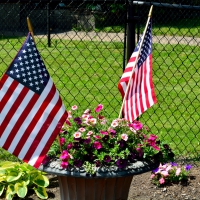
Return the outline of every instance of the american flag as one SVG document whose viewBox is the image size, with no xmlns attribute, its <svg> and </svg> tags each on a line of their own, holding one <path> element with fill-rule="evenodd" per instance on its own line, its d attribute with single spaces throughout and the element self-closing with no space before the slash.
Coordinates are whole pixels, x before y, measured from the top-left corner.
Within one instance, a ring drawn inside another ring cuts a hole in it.
<svg viewBox="0 0 200 200">
<path fill-rule="evenodd" d="M 142 39 L 142 36 L 140 39 L 126 67 L 118 85 L 118 88 L 121 93 L 123 99 L 124 98 L 132 70 L 135 65 L 135 62 L 137 62 L 136 66 L 132 75 L 126 98 L 124 102 L 123 109 L 124 118 L 131 122 L 135 120 L 139 116 L 154 104 L 157 102 L 153 84 L 152 77 L 152 21 L 150 17 L 145 35 L 143 32 L 144 38 L 140 53 L 139 51 Z M 139 54 L 139 60 L 137 58 Z"/>
<path fill-rule="evenodd" d="M 67 113 L 57 90 L 43 62 L 30 33 L 29 33 L 23 45 L 10 65 L 0 81 L 0 146 L 22 160 L 37 168 L 39 167 L 42 161 L 59 132 L 64 122 L 67 117 Z"/>
</svg>

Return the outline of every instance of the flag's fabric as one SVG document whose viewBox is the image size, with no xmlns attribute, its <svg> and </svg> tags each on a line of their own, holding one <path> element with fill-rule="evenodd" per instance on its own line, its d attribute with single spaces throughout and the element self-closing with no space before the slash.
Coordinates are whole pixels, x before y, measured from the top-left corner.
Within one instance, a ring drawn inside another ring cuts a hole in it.
<svg viewBox="0 0 200 200">
<path fill-rule="evenodd" d="M 139 116 L 154 104 L 157 102 L 153 84 L 152 77 L 152 21 L 150 18 L 147 28 L 146 34 L 143 33 L 144 39 L 141 49 L 138 61 L 132 75 L 131 80 L 126 97 L 123 108 L 123 117 L 131 122 L 135 120 Z M 118 85 L 118 88 L 121 93 L 123 99 L 125 94 L 131 74 L 132 70 L 135 65 L 136 59 L 139 53 L 139 49 L 141 44 L 142 38 L 141 37 L 126 67 Z"/>
<path fill-rule="evenodd" d="M 30 33 L 29 33 L 24 43 L 4 75 L 3 76 L 0 82 L 0 146 L 19 158 L 24 161 L 37 168 L 39 167 L 42 161 L 59 132 L 63 124 L 67 117 L 67 112 L 48 72 L 43 62 Z"/>
</svg>

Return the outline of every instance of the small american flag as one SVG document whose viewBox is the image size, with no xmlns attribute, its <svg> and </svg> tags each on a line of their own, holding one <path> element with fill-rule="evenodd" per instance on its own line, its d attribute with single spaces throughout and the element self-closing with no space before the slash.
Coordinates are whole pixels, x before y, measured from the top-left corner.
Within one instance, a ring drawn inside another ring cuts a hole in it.
<svg viewBox="0 0 200 200">
<path fill-rule="evenodd" d="M 135 120 L 139 116 L 154 104 L 156 103 L 156 98 L 152 78 L 152 21 L 150 18 L 147 28 L 146 35 L 145 33 L 144 38 L 140 53 L 139 58 L 131 78 L 131 80 L 126 98 L 124 102 L 123 109 L 124 118 L 131 122 Z M 127 65 L 118 85 L 118 88 L 121 93 L 123 99 L 126 92 L 127 87 L 131 74 L 132 70 L 135 65 L 136 59 L 139 53 L 139 49 L 141 44 L 142 37 L 141 37 Z"/>
<path fill-rule="evenodd" d="M 36 168 L 38 168 L 49 149 L 59 132 L 67 116 L 67 112 L 48 72 L 42 60 L 30 33 L 29 33 L 22 47 L 3 76 L 0 82 L 0 146 L 23 161 L 28 163 Z"/>
</svg>

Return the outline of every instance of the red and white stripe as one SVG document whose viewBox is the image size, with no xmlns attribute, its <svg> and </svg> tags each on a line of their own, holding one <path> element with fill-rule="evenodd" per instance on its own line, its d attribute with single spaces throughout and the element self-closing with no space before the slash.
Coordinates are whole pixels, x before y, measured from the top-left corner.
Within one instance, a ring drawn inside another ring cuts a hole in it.
<svg viewBox="0 0 200 200">
<path fill-rule="evenodd" d="M 133 73 L 126 98 L 124 103 L 123 110 L 124 118 L 130 121 L 131 122 L 133 121 L 150 107 L 154 104 L 156 103 L 156 98 L 153 85 L 152 76 L 152 54 L 150 54 L 140 67 L 136 66 Z M 120 81 L 118 87 L 122 95 L 122 98 L 124 98 L 129 80 L 132 70 L 135 65 L 135 62 L 138 55 L 138 50 L 137 52 L 133 52 L 133 53 L 129 61 Z"/>
<path fill-rule="evenodd" d="M 39 167 L 43 159 L 60 130 L 67 116 L 67 113 L 59 95 L 50 77 L 50 79 L 43 92 L 39 95 L 35 93 L 10 77 L 8 75 L 4 74 L 0 83 L 0 106 L 0 146 L 7 150 L 12 154 L 16 156 L 20 159 L 24 161 L 37 168 Z"/>
</svg>

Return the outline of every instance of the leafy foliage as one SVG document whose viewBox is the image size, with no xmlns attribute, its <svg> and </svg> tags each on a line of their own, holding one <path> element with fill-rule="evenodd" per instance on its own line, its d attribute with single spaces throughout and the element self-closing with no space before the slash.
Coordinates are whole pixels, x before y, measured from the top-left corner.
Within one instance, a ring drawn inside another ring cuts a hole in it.
<svg viewBox="0 0 200 200">
<path fill-rule="evenodd" d="M 45 175 L 45 173 L 40 171 L 25 163 L 13 162 L 9 161 L 5 161 L 0 163 L 0 196 L 4 194 L 4 190 L 5 191 L 5 195 L 7 200 L 12 200 L 15 195 L 16 195 L 21 198 L 23 198 L 26 196 L 29 189 L 33 189 L 39 198 L 43 199 L 47 199 L 48 197 L 47 193 L 46 192 L 46 188 L 49 184 L 49 180 L 48 179 Z"/>
<path fill-rule="evenodd" d="M 186 165 L 185 167 L 181 166 L 178 166 L 178 164 L 173 162 L 169 163 L 163 165 L 161 163 L 158 168 L 152 171 L 151 178 L 153 184 L 160 186 L 170 183 L 177 183 L 181 181 L 187 181 L 190 170 L 192 166 L 190 165 Z"/>
</svg>

